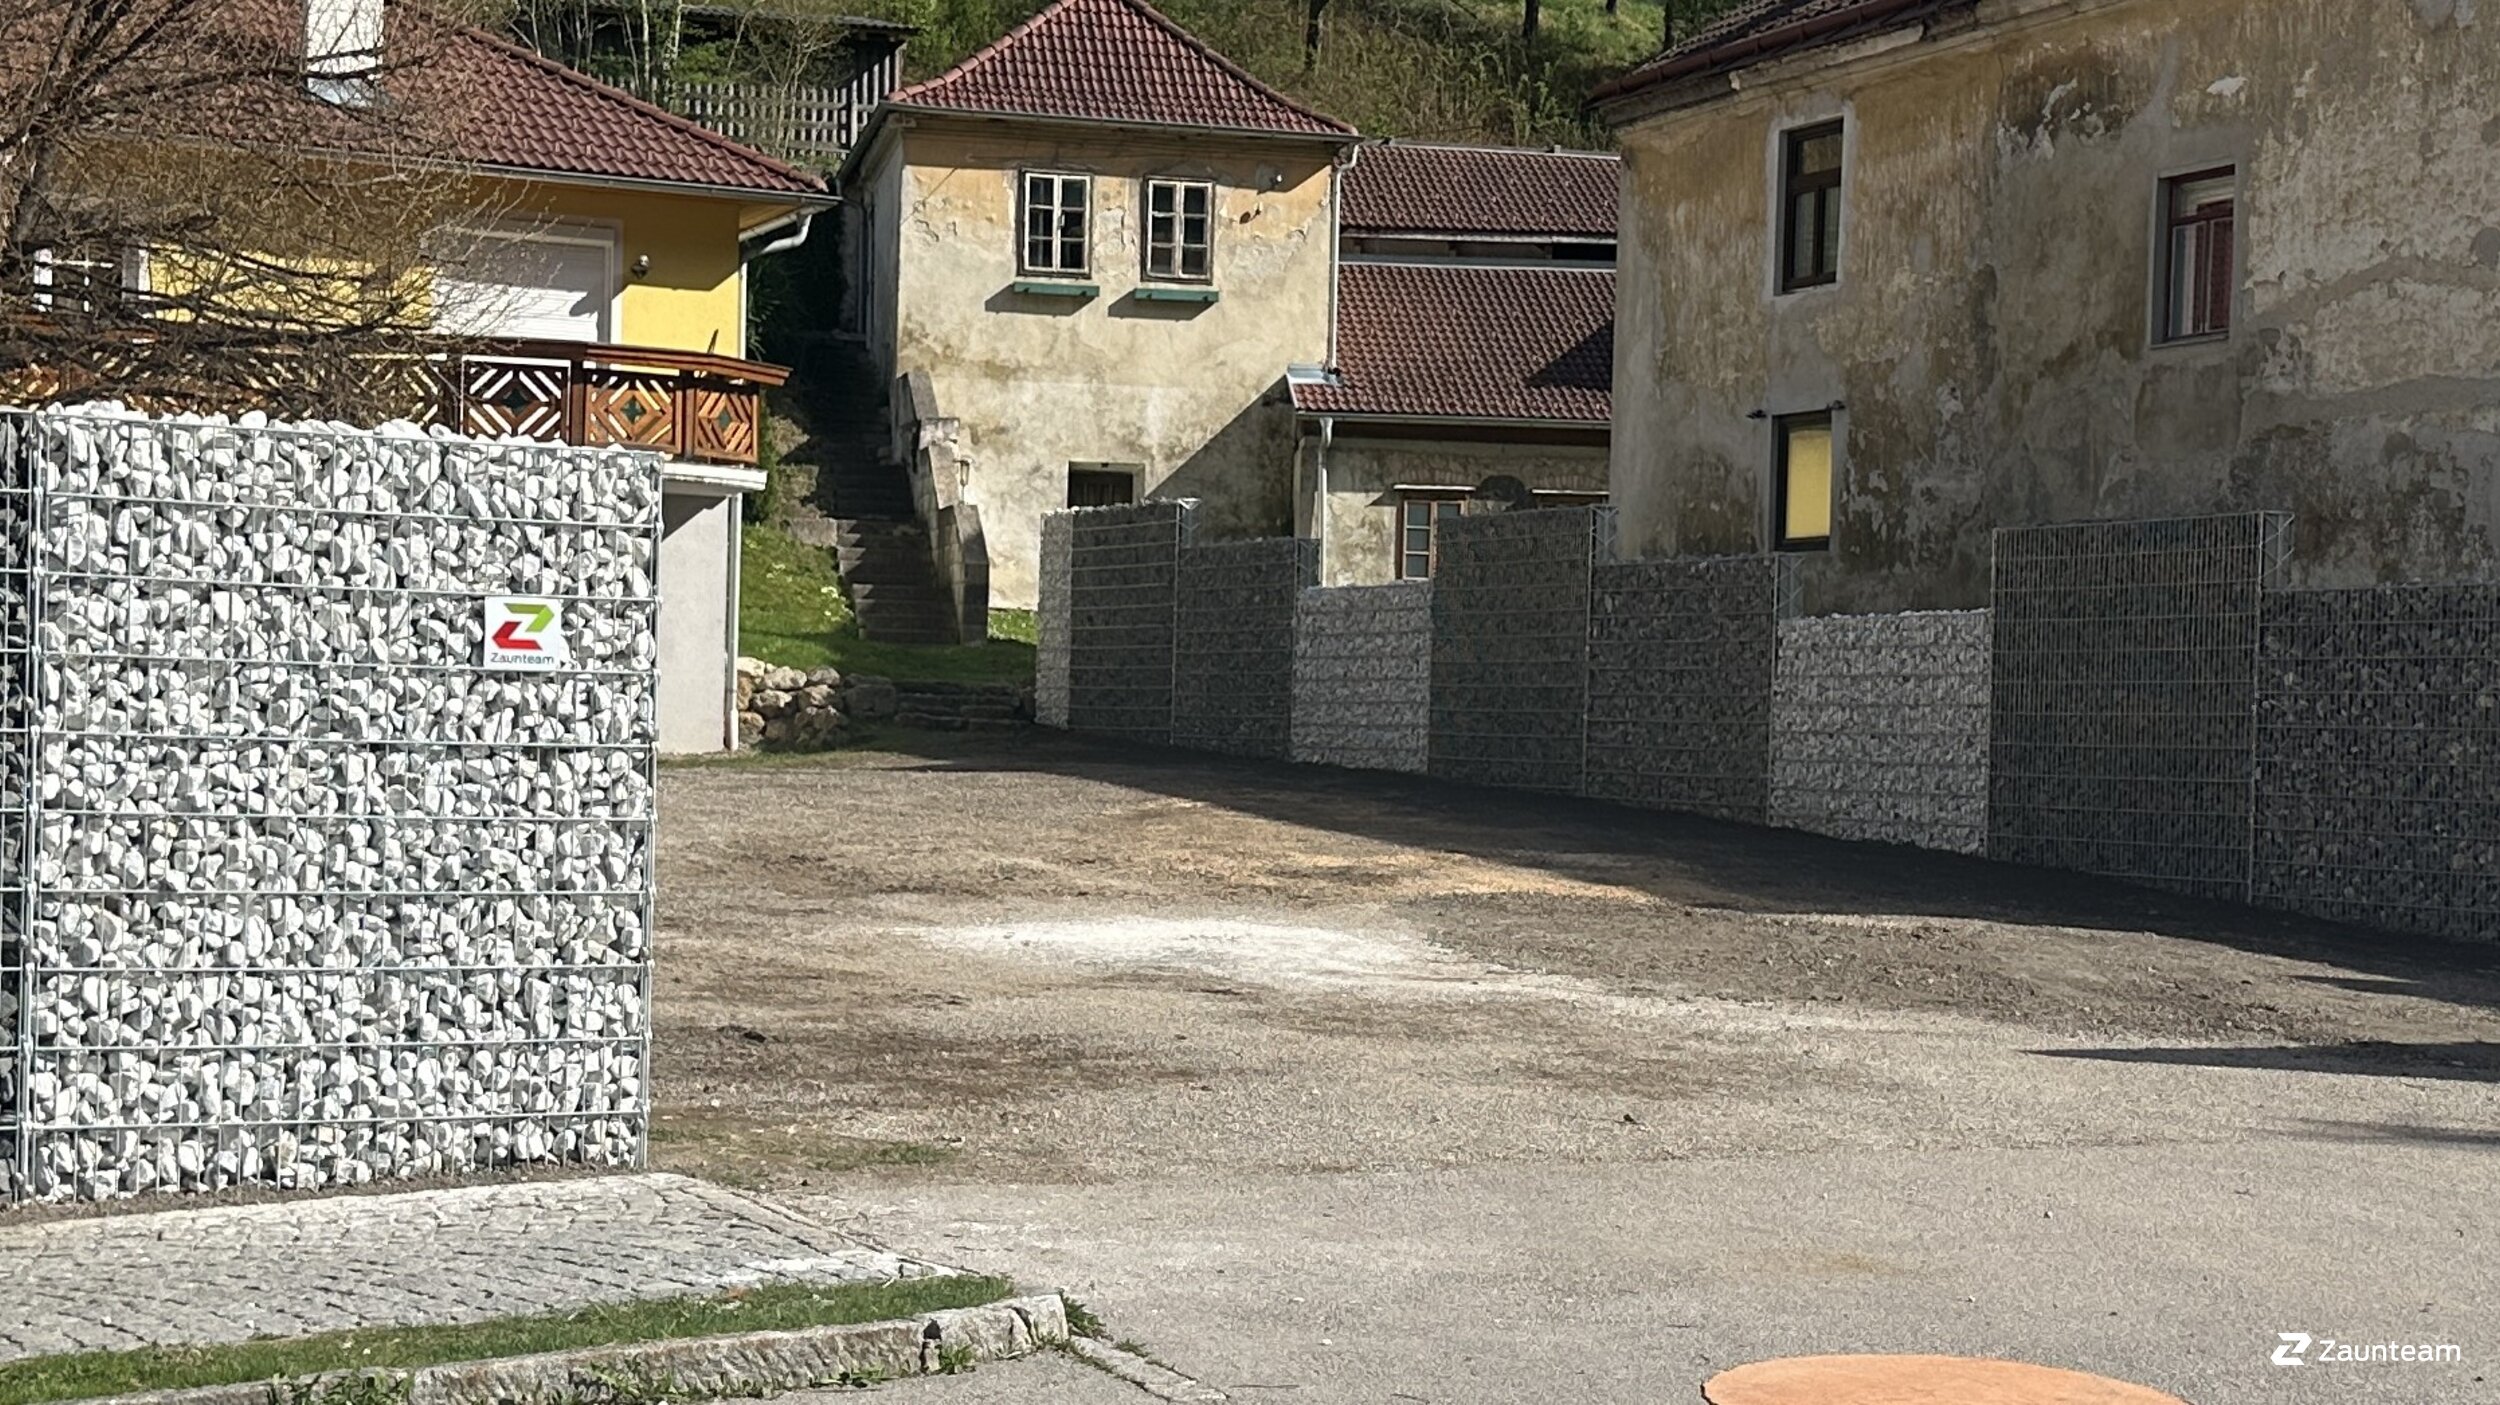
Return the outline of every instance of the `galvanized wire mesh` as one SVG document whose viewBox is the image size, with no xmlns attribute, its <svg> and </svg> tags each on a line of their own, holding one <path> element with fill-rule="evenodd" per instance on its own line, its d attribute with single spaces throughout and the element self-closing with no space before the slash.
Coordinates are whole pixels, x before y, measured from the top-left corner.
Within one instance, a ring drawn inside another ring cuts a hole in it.
<svg viewBox="0 0 2500 1405">
<path fill-rule="evenodd" d="M 2463 584 L 2270 593 L 2264 605 L 2257 761 L 2255 900 L 2263 905 L 2459 938 L 2489 940 L 2500 935 L 2500 585 Z"/>
<path fill-rule="evenodd" d="M 648 1122 L 660 465 L 647 456 L 385 434 L 48 412 L 0 416 L 9 634 L 22 638 L 4 690 L 12 895 L 1 960 L 9 967 L 6 1171 L 13 1194 L 60 1199 L 260 1182 L 308 1187 L 536 1159 L 636 1160 Z M 483 666 L 485 596 L 560 601 L 574 666 L 552 673 L 492 673 Z"/>
<path fill-rule="evenodd" d="M 2100 874 L 2212 897 L 2246 900 L 2251 864 L 2258 630 L 2263 589 L 2276 578 L 2287 549 L 2289 518 L 2278 513 L 2000 530 L 1995 539 L 1990 830 L 1989 854 L 2008 861 Z"/>
<path fill-rule="evenodd" d="M 1183 547 L 1178 554 L 1174 673 L 1173 740 L 1176 745 L 1243 756 L 1291 759 L 1295 611 L 1302 590 L 1317 583 L 1317 546 L 1307 539 L 1273 538 Z"/>
</svg>

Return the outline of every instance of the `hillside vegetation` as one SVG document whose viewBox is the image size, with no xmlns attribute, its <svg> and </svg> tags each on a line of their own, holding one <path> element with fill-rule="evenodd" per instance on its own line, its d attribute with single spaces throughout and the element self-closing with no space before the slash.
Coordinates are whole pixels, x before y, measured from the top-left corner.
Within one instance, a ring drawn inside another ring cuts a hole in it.
<svg viewBox="0 0 2500 1405">
<path fill-rule="evenodd" d="M 1327 0 L 1317 61 L 1306 65 L 1305 30 L 1311 0 L 1154 0 L 1160 9 L 1269 83 L 1373 136 L 1528 145 L 1606 146 L 1610 138 L 1584 109 L 1590 89 L 1657 52 L 1667 31 L 1663 4 L 1674 4 L 1677 33 L 1687 33 L 1734 0 L 1617 0 L 1610 14 L 1607 0 L 1542 0 L 1537 40 L 1523 41 L 1523 0 Z M 910 22 L 922 28 L 908 54 L 913 77 L 926 77 L 958 62 L 1043 7 L 1047 0 L 843 0 L 846 10 Z"/>
</svg>

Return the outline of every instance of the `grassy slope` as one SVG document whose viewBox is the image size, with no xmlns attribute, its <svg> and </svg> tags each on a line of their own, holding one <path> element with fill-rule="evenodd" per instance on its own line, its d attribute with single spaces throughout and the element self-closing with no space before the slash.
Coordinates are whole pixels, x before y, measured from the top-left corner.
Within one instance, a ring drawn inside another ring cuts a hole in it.
<svg viewBox="0 0 2500 1405">
<path fill-rule="evenodd" d="M 23 1359 L 0 1364 L 0 1405 L 24 1405 L 167 1389 L 264 1381 L 339 1371 L 401 1369 L 625 1343 L 904 1319 L 941 1309 L 982 1305 L 1013 1296 L 1013 1284 L 996 1278 L 944 1277 L 888 1284 L 827 1287 L 788 1284 L 712 1298 L 683 1298 L 595 1307 L 575 1312 L 436 1327 L 360 1330 L 192 1349 L 157 1348 Z"/>
<path fill-rule="evenodd" d="M 865 641 L 841 588 L 832 553 L 797 542 L 775 527 L 745 528 L 741 580 L 741 653 L 768 663 L 803 669 L 833 667 L 844 672 L 911 680 L 1027 682 L 1033 675 L 1034 650 L 1012 618 L 998 622 L 999 639 L 973 646 L 892 645 Z"/>
</svg>

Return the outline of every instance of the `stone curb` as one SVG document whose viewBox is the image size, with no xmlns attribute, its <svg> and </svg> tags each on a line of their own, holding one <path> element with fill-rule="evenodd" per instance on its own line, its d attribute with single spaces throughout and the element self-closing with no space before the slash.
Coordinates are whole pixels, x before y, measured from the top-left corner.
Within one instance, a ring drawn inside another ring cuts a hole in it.
<svg viewBox="0 0 2500 1405">
<path fill-rule="evenodd" d="M 567 1405 L 663 1392 L 678 1399 L 750 1397 L 860 1379 L 895 1379 L 940 1373 L 943 1355 L 961 1351 L 964 1365 L 1019 1357 L 1068 1340 L 1064 1303 L 1056 1294 L 1018 1298 L 976 1308 L 944 1310 L 905 1320 L 595 1347 L 558 1353 L 446 1364 L 374 1375 L 408 1382 L 408 1405 Z M 94 1398 L 69 1405 L 290 1405 L 294 1400 L 318 1401 L 320 1386 L 355 1379 L 350 1371 L 281 1382 L 268 1381 Z"/>
<path fill-rule="evenodd" d="M 1065 1344 L 1071 1354 L 1156 1398 L 1178 1405 L 1227 1405 L 1228 1395 L 1153 1361 L 1092 1338 L 1072 1335 Z"/>
</svg>

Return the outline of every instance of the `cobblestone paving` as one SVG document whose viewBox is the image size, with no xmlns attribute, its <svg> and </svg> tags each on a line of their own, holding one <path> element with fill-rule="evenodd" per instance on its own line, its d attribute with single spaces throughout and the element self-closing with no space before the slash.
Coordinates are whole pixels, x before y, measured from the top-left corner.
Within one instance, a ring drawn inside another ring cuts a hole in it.
<svg viewBox="0 0 2500 1405">
<path fill-rule="evenodd" d="M 952 1270 L 876 1250 L 762 1202 L 682 1176 L 643 1174 L 148 1213 L 14 1225 L 0 1215 L 0 1359 L 161 1344 L 211 1344 L 360 1327 L 452 1323 L 789 1281 L 844 1283 L 924 1276 Z"/>
</svg>

